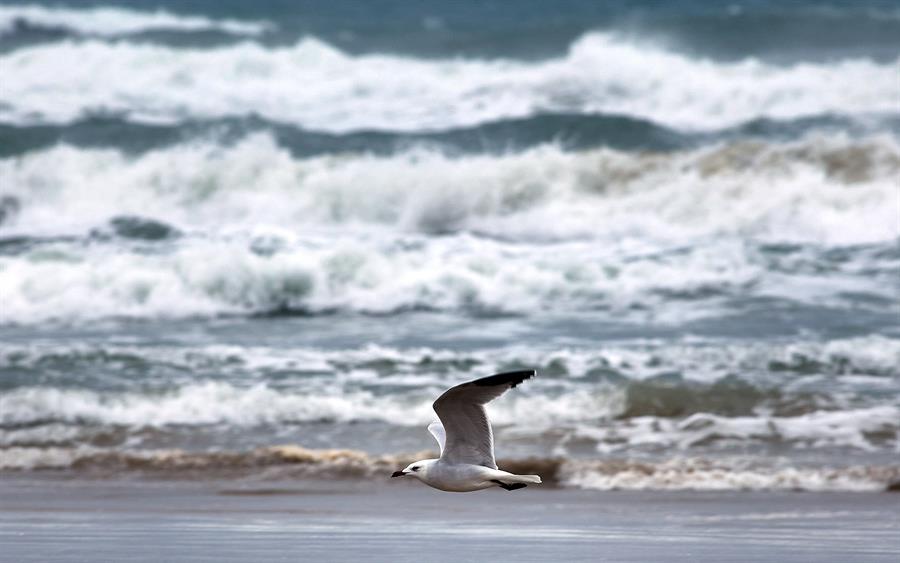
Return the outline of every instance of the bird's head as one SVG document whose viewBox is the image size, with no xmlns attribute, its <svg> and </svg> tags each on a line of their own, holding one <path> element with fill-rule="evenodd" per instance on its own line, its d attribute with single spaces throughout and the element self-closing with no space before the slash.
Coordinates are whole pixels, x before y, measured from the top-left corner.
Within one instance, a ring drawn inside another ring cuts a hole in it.
<svg viewBox="0 0 900 563">
<path fill-rule="evenodd" d="M 404 469 L 399 471 L 395 471 L 391 476 L 392 477 L 413 476 L 421 480 L 427 475 L 428 471 L 433 464 L 439 460 L 436 459 L 428 459 L 414 462 L 410 464 Z"/>
</svg>

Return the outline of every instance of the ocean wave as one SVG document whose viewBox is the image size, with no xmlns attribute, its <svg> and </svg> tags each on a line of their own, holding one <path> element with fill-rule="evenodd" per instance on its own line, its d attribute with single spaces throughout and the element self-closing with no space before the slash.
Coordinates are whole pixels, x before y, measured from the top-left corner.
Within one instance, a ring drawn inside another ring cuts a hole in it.
<svg viewBox="0 0 900 563">
<path fill-rule="evenodd" d="M 179 15 L 160 9 L 153 11 L 144 11 L 115 7 L 68 8 L 27 5 L 0 5 L 0 37 L 15 33 L 17 29 L 23 26 L 40 29 L 67 30 L 81 35 L 111 37 L 154 31 L 178 31 L 182 32 L 217 31 L 244 36 L 257 36 L 273 28 L 272 23 L 255 21 L 217 20 L 201 16 Z"/>
<path fill-rule="evenodd" d="M 609 341 L 600 348 L 512 346 L 471 350 L 455 350 L 427 347 L 396 347 L 371 344 L 357 348 L 324 349 L 304 347 L 279 347 L 219 344 L 202 346 L 131 345 L 111 342 L 98 344 L 31 341 L 0 344 L 0 368 L 7 376 L 14 372 L 42 372 L 46 374 L 105 374 L 109 369 L 121 375 L 130 370 L 134 378 L 160 367 L 189 374 L 192 382 L 209 373 L 246 382 L 256 373 L 293 373 L 305 379 L 317 375 L 333 380 L 347 377 L 358 381 L 367 373 L 367 381 L 394 384 L 440 385 L 449 374 L 461 378 L 522 367 L 538 369 L 544 379 L 569 380 L 573 383 L 629 380 L 644 381 L 666 375 L 683 374 L 687 382 L 712 384 L 737 372 L 753 379 L 768 373 L 774 375 L 773 386 L 786 374 L 795 379 L 789 389 L 815 383 L 815 377 L 842 378 L 869 377 L 888 381 L 897 375 L 896 368 L 900 363 L 900 337 L 872 336 L 827 340 L 799 340 L 739 343 L 690 337 L 675 342 L 643 341 L 628 345 Z"/>
<path fill-rule="evenodd" d="M 544 411 L 553 417 L 544 420 L 528 417 L 539 426 L 597 419 L 626 419 L 645 416 L 679 419 L 697 413 L 744 417 L 758 412 L 785 418 L 860 404 L 881 404 L 897 387 L 896 367 L 900 362 L 900 339 L 870 336 L 838 340 L 746 344 L 714 342 L 654 343 L 626 346 L 607 343 L 602 349 L 513 347 L 466 351 L 427 348 L 397 348 L 371 345 L 356 349 L 281 348 L 225 345 L 200 346 L 49 344 L 7 344 L 0 346 L 0 371 L 4 393 L 20 393 L 4 400 L 6 424 L 27 426 L 49 419 L 117 424 L 178 424 L 298 422 L 326 419 L 347 423 L 373 418 L 386 421 L 412 404 L 423 417 L 409 421 L 414 424 L 428 423 L 428 399 L 451 382 L 527 366 L 542 374 L 533 384 L 535 396 L 512 397 L 507 409 L 498 410 L 498 421 L 507 423 L 532 406 L 519 400 L 554 402 Z M 54 409 L 71 394 L 81 406 Z M 198 407 L 211 396 L 217 399 L 207 412 Z M 331 402 L 330 394 L 351 397 L 343 403 Z M 292 408 L 304 401 L 320 407 Z M 285 402 L 284 409 L 267 409 L 270 399 L 273 406 Z M 142 392 L 134 391 L 134 381 L 143 381 Z M 154 411 L 148 405 L 158 400 L 163 407 Z M 278 386 L 266 386 L 272 377 Z M 375 407 L 357 408 L 363 402 Z"/>
<path fill-rule="evenodd" d="M 572 152 L 547 144 L 520 153 L 452 156 L 436 150 L 414 148 L 391 155 L 349 154 L 296 158 L 266 133 L 258 133 L 229 146 L 213 141 L 188 142 L 133 157 L 116 150 L 82 149 L 65 146 L 0 160 L 5 196 L 16 200 L 17 210 L 2 225 L 10 235 L 82 234 L 118 216 L 134 216 L 163 221 L 184 231 L 251 232 L 271 227 L 282 233 L 340 225 L 346 230 L 364 224 L 388 226 L 407 233 L 444 234 L 467 231 L 516 240 L 559 240 L 598 235 L 614 240 L 633 238 L 668 240 L 734 234 L 785 241 L 849 244 L 892 240 L 897 237 L 895 179 L 900 169 L 900 147 L 890 135 L 860 139 L 809 137 L 792 143 L 770 144 L 757 141 L 735 141 L 698 149 L 663 153 L 634 153 L 603 149 Z"/>
<path fill-rule="evenodd" d="M 94 476 L 133 475 L 155 478 L 246 478 L 252 475 L 256 480 L 311 479 L 377 479 L 417 459 L 436 456 L 436 451 L 374 456 L 360 451 L 335 449 L 315 450 L 292 445 L 281 445 L 246 451 L 190 452 L 179 450 L 112 451 L 99 448 L 0 448 L 0 471 L 17 471 L 66 470 Z M 547 458 L 499 459 L 498 465 L 505 470 L 517 473 L 542 475 L 545 485 L 604 490 L 720 490 L 861 491 L 884 491 L 900 477 L 900 465 L 805 466 L 729 457 L 709 458 L 681 457 L 661 462 L 629 459 L 590 460 L 551 457 Z"/>
<path fill-rule="evenodd" d="M 290 441 L 314 445 L 336 443 L 365 448 L 370 441 L 386 452 L 430 445 L 423 428 L 434 419 L 432 400 L 450 384 L 521 366 L 535 367 L 541 376 L 489 408 L 496 433 L 507 455 L 720 455 L 736 452 L 783 456 L 847 455 L 874 460 L 893 455 L 900 444 L 900 408 L 896 367 L 900 358 L 900 339 L 872 336 L 842 340 L 770 343 L 668 342 L 567 349 L 521 346 L 463 351 L 425 348 L 403 349 L 372 346 L 356 349 L 275 348 L 213 345 L 196 347 L 37 343 L 4 344 L 0 349 L 0 458 L 9 467 L 63 467 L 97 453 L 100 465 L 127 455 L 129 450 L 239 448 Z M 643 468 L 617 477 L 635 485 Z M 618 487 L 616 479 L 597 486 Z M 194 458 L 179 458 L 188 467 Z"/>
<path fill-rule="evenodd" d="M 811 305 L 881 308 L 895 297 L 897 222 L 896 176 L 900 168 L 900 148 L 892 137 L 876 136 L 861 140 L 812 138 L 784 144 L 743 141 L 668 153 L 631 153 L 605 149 L 571 152 L 549 145 L 514 154 L 453 156 L 417 148 L 388 156 L 344 155 L 298 158 L 261 133 L 231 145 L 197 141 L 131 157 L 118 151 L 61 147 L 0 161 L 4 187 L 0 250 L 3 324 L 119 317 L 185 317 L 236 314 L 358 312 L 379 314 L 413 310 L 463 311 L 508 314 L 552 310 L 600 310 L 622 317 L 686 320 L 728 311 L 730 299 L 785 299 Z"/>
<path fill-rule="evenodd" d="M 265 384 L 239 385 L 211 381 L 183 385 L 167 391 L 149 392 L 99 392 L 90 390 L 41 387 L 22 387 L 5 392 L 0 397 L 0 424 L 10 427 L 57 422 L 122 425 L 140 428 L 148 426 L 225 424 L 240 427 L 325 421 L 341 423 L 363 421 L 402 422 L 406 425 L 425 426 L 433 420 L 432 400 L 444 387 L 438 384 L 411 387 L 407 383 L 405 392 L 387 395 L 359 385 L 343 385 L 320 379 L 297 389 L 281 390 Z M 553 397 L 537 395 L 520 397 L 496 411 L 496 421 L 505 424 L 525 411 L 542 412 L 540 419 L 532 422 L 544 426 L 559 422 L 599 415 L 613 407 L 614 397 L 574 390 L 566 395 Z"/>
<path fill-rule="evenodd" d="M 260 237 L 250 242 L 176 242 L 177 248 L 162 251 L 122 249 L 119 245 L 89 244 L 87 250 L 67 244 L 40 244 L 23 253 L 0 257 L 3 273 L 0 290 L 4 296 L 0 325 L 24 325 L 46 322 L 69 324 L 106 319 L 177 319 L 240 315 L 327 315 L 337 313 L 381 315 L 420 311 L 437 311 L 489 316 L 594 311 L 612 319 L 673 324 L 738 313 L 752 301 L 789 303 L 794 307 L 853 307 L 855 312 L 881 313 L 892 298 L 895 267 L 870 261 L 866 251 L 848 261 L 830 263 L 832 271 L 815 279 L 813 290 L 808 289 L 812 276 L 803 270 L 780 273 L 781 261 L 765 264 L 766 255 L 730 241 L 676 253 L 649 254 L 612 253 L 589 243 L 552 244 L 528 247 L 464 236 L 422 240 L 395 240 L 374 244 L 353 239 L 284 249 L 280 237 Z"/>
<path fill-rule="evenodd" d="M 801 392 L 786 393 L 781 397 L 758 399 L 752 414 L 741 415 L 750 400 L 725 391 L 685 401 L 681 408 L 672 408 L 672 402 L 637 412 L 630 384 L 567 385 L 546 380 L 542 392 L 522 393 L 490 409 L 498 434 L 543 443 L 565 450 L 570 445 L 588 446 L 602 452 L 638 451 L 659 452 L 695 449 L 723 450 L 752 447 L 795 450 L 847 448 L 866 452 L 891 451 L 897 446 L 900 429 L 900 406 L 888 404 L 857 408 L 818 410 L 815 400 L 803 405 L 806 396 Z M 116 441 L 141 441 L 140 434 L 150 428 L 171 429 L 190 443 L 191 428 L 218 426 L 235 430 L 308 424 L 340 425 L 366 421 L 423 428 L 435 418 L 430 404 L 446 384 L 414 385 L 394 383 L 391 394 L 386 394 L 387 382 L 376 385 L 315 380 L 288 390 L 262 384 L 240 386 L 212 381 L 182 385 L 166 391 L 114 392 L 44 387 L 20 387 L 0 394 L 2 443 L 11 446 L 81 442 L 94 443 L 99 432 L 108 443 L 111 433 L 119 435 Z M 782 415 L 771 414 L 780 399 Z M 84 427 L 84 431 L 72 432 L 71 427 Z M 842 397 L 839 389 L 830 400 Z M 732 416 L 711 413 L 730 411 Z"/>
<path fill-rule="evenodd" d="M 579 426 L 574 437 L 590 440 L 598 444 L 598 451 L 615 452 L 629 448 L 650 451 L 665 451 L 707 447 L 722 449 L 754 443 L 785 446 L 801 449 L 810 448 L 852 448 L 864 451 L 874 451 L 885 447 L 889 451 L 896 447 L 900 425 L 900 407 L 885 405 L 871 408 L 813 412 L 796 416 L 769 416 L 761 415 L 728 417 L 699 412 L 685 418 L 662 418 L 654 416 L 641 416 L 614 422 L 600 427 Z"/>
<path fill-rule="evenodd" d="M 787 119 L 830 113 L 840 115 L 895 114 L 899 61 L 879 63 L 864 59 L 779 66 L 750 59 L 736 62 L 716 62 L 665 51 L 652 45 L 631 43 L 603 33 L 588 33 L 574 42 L 564 57 L 540 61 L 490 60 L 430 60 L 383 54 L 351 55 L 315 38 L 307 38 L 290 47 L 266 47 L 252 42 L 201 51 L 140 44 L 112 44 L 100 41 L 67 41 L 20 49 L 0 56 L 0 72 L 8 79 L 0 95 L 0 120 L 15 123 L 67 123 L 99 113 L 129 116 L 134 121 L 160 122 L 256 115 L 272 121 L 294 124 L 307 129 L 337 133 L 370 129 L 393 131 L 438 130 L 545 113 L 615 114 L 648 120 L 667 127 L 690 130 L 723 128 L 760 118 Z M 120 77 L 113 83 L 96 81 L 100 73 Z"/>
</svg>

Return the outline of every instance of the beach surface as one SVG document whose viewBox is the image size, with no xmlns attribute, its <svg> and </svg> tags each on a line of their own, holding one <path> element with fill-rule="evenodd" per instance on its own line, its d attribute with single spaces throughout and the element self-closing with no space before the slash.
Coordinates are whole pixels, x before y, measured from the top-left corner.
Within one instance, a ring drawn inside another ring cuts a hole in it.
<svg viewBox="0 0 900 563">
<path fill-rule="evenodd" d="M 445 494 L 411 482 L 324 480 L 286 482 L 95 480 L 6 475 L 0 483 L 0 560 L 5 562 L 96 561 L 334 561 L 339 560 L 410 561 L 812 561 L 896 561 L 900 555 L 898 495 L 887 493 L 707 492 L 599 491 L 533 487 L 513 493 L 493 489 L 477 494 Z"/>
</svg>

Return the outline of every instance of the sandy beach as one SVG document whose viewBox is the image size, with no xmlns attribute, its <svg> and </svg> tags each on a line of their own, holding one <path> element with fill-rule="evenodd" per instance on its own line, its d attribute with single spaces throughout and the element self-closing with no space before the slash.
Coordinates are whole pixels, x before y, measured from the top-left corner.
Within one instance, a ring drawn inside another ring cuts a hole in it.
<svg viewBox="0 0 900 563">
<path fill-rule="evenodd" d="M 342 560 L 407 561 L 548 561 L 555 560 L 580 561 L 896 561 L 900 553 L 898 496 L 890 493 L 696 492 L 603 492 L 534 487 L 513 493 L 494 489 L 482 494 L 449 494 L 408 483 L 315 480 L 303 482 L 92 480 L 6 475 L 0 483 L 0 560 L 7 562 L 94 561 L 338 561 Z"/>
</svg>

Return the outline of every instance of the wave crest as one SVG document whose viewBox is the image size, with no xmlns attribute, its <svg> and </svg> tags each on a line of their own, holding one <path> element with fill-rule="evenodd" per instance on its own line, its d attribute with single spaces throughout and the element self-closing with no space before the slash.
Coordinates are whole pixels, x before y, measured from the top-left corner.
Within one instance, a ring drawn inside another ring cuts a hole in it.
<svg viewBox="0 0 900 563">
<path fill-rule="evenodd" d="M 612 311 L 613 315 L 697 318 L 719 312 L 728 298 L 782 298 L 819 305 L 881 306 L 891 300 L 896 261 L 890 258 L 898 232 L 895 176 L 900 172 L 900 149 L 892 138 L 810 140 L 775 146 L 742 142 L 676 153 L 628 153 L 603 149 L 572 153 L 547 145 L 516 154 L 454 157 L 430 150 L 412 150 L 391 156 L 347 155 L 297 159 L 264 135 L 254 135 L 233 146 L 194 142 L 131 158 L 116 151 L 62 147 L 0 161 L 0 174 L 10 187 L 0 243 L 2 320 L 14 322 L 118 316 L 151 317 L 287 312 L 304 314 L 337 311 L 384 313 L 421 309 L 516 313 L 568 308 Z M 831 251 L 826 246 L 869 245 Z M 706 310 L 683 303 L 710 303 Z"/>
<path fill-rule="evenodd" d="M 5 393 L 0 399 L 2 443 L 12 446 L 45 443 L 93 442 L 98 434 L 105 440 L 119 441 L 150 428 L 170 429 L 184 439 L 194 430 L 217 424 L 241 430 L 325 422 L 333 426 L 362 421 L 425 427 L 433 418 L 431 401 L 444 386 L 439 384 L 387 395 L 378 389 L 391 383 L 363 387 L 331 383 L 332 392 L 321 392 L 322 381 L 286 392 L 259 385 L 248 388 L 209 382 L 187 385 L 168 393 L 112 393 L 23 387 Z M 549 382 L 550 389 L 541 394 L 521 394 L 492 409 L 493 420 L 501 427 L 515 423 L 515 434 L 565 446 L 570 440 L 589 445 L 597 450 L 613 452 L 628 449 L 654 452 L 693 448 L 724 448 L 748 445 L 802 450 L 812 448 L 848 448 L 872 452 L 892 449 L 900 431 L 900 407 L 890 405 L 824 410 L 814 402 L 801 406 L 802 394 L 784 399 L 783 414 L 772 414 L 765 400 L 756 404 L 754 414 L 713 414 L 724 400 L 739 401 L 735 396 L 717 397 L 701 404 L 694 398 L 678 406 L 653 404 L 647 409 L 660 415 L 636 413 L 633 400 L 626 399 L 628 386 L 601 385 L 594 389 L 569 385 L 564 391 L 552 390 L 561 384 Z M 88 430 L 73 432 L 72 427 L 83 427 Z"/>
<path fill-rule="evenodd" d="M 236 35 L 257 36 L 274 27 L 270 23 L 229 20 L 215 20 L 201 16 L 177 15 L 160 9 L 152 12 L 113 7 L 96 7 L 84 9 L 57 7 L 14 5 L 0 6 L 0 36 L 12 34 L 22 25 L 42 29 L 59 29 L 68 30 L 82 35 L 111 37 L 159 30 L 193 32 L 214 30 Z"/>
<path fill-rule="evenodd" d="M 65 42 L 20 49 L 0 57 L 0 71 L 7 79 L 0 96 L 0 119 L 17 123 L 66 123 L 98 113 L 123 115 L 138 121 L 152 122 L 257 115 L 276 122 L 291 123 L 312 130 L 340 133 L 363 130 L 416 131 L 444 129 L 545 113 L 616 114 L 650 120 L 658 124 L 686 130 L 723 128 L 760 118 L 787 119 L 831 113 L 839 115 L 896 114 L 898 59 L 885 65 L 862 59 L 778 66 L 753 60 L 731 63 L 692 58 L 647 45 L 633 44 L 606 34 L 592 32 L 575 41 L 565 57 L 541 61 L 487 60 L 432 60 L 377 54 L 351 56 L 316 38 L 305 38 L 292 47 L 267 48 L 251 42 L 208 50 L 183 50 L 160 46 L 108 43 L 99 41 Z M 96 81 L 99 74 L 121 77 L 113 83 Z"/>
<path fill-rule="evenodd" d="M 206 141 L 187 143 L 133 157 L 114 150 L 80 149 L 65 146 L 0 160 L 0 172 L 18 209 L 5 220 L 2 228 L 15 232 L 17 225 L 28 226 L 28 234 L 85 232 L 121 215 L 158 220 L 184 230 L 247 232 L 268 227 L 303 232 L 323 227 L 388 226 L 403 232 L 434 234 L 468 231 L 504 239 L 548 241 L 596 236 L 666 239 L 734 234 L 773 238 L 778 240 L 849 244 L 887 240 L 900 236 L 896 226 L 895 178 L 900 171 L 900 145 L 888 135 L 859 140 L 813 137 L 785 145 L 740 141 L 701 149 L 664 153 L 633 153 L 602 149 L 570 153 L 550 144 L 516 154 L 452 156 L 433 150 L 411 149 L 390 156 L 346 155 L 295 158 L 269 135 L 260 132 L 230 146 Z"/>
</svg>

